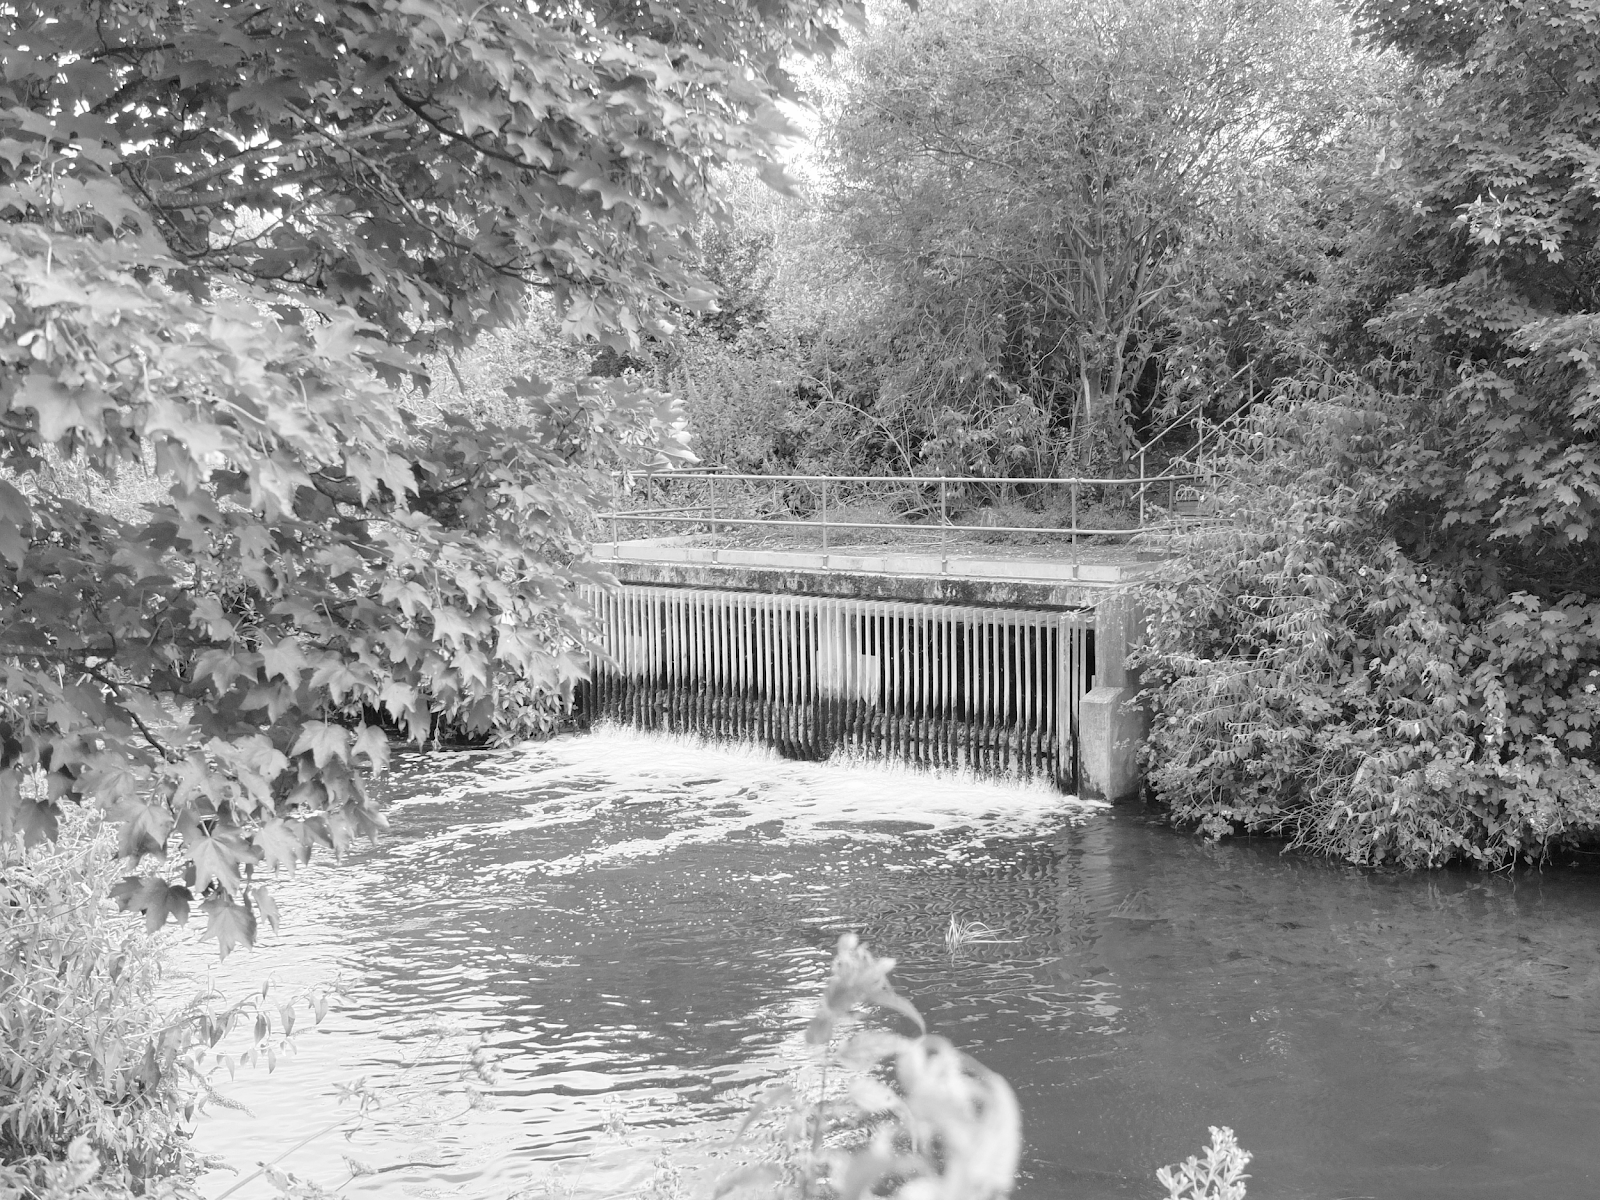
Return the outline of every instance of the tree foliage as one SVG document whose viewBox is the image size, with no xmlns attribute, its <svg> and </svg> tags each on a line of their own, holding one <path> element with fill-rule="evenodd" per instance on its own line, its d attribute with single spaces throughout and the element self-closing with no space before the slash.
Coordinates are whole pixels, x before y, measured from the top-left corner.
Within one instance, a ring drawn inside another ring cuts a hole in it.
<svg viewBox="0 0 1600 1200">
<path fill-rule="evenodd" d="M 1360 10 L 1369 38 L 1406 56 L 1412 69 L 1372 175 L 1348 188 L 1347 219 L 1298 318 L 1320 354 L 1283 393 L 1300 428 L 1287 443 L 1283 419 L 1233 456 L 1242 534 L 1233 547 L 1214 546 L 1158 598 L 1164 618 L 1147 662 L 1160 689 L 1153 783 L 1179 814 L 1221 832 L 1234 827 L 1280 831 L 1359 861 L 1443 862 L 1458 857 L 1493 864 L 1545 855 L 1600 833 L 1600 793 L 1595 732 L 1600 716 L 1600 564 L 1594 545 L 1600 508 L 1600 404 L 1596 170 L 1600 148 L 1600 10 L 1573 2 L 1429 4 L 1374 0 Z M 1281 454 L 1288 474 L 1262 482 L 1261 454 Z"/>
<path fill-rule="evenodd" d="M 1134 420 L 1149 410 L 1180 253 L 1208 214 L 1229 208 L 1258 177 L 1304 162 L 1343 120 L 1356 67 L 1341 10 L 1321 4 L 1080 0 L 1074 3 L 946 3 L 888 22 L 854 53 L 849 87 L 828 132 L 837 195 L 856 251 L 892 280 L 893 304 L 904 312 L 892 329 L 905 367 L 879 400 L 933 412 L 945 405 L 1006 425 L 1045 425 L 1084 459 L 1132 445 Z"/>
<path fill-rule="evenodd" d="M 1235 479 L 1223 500 L 1235 523 L 1200 537 L 1173 568 L 1170 582 L 1151 589 L 1150 641 L 1138 655 L 1156 714 L 1150 741 L 1151 785 L 1177 819 L 1219 836 L 1240 829 L 1286 836 L 1292 844 L 1358 862 L 1432 866 L 1460 859 L 1488 866 L 1546 858 L 1553 848 L 1590 838 L 1600 826 L 1600 773 L 1594 758 L 1600 724 L 1600 620 L 1580 596 L 1547 603 L 1525 592 L 1497 600 L 1459 572 L 1414 559 L 1396 542 L 1379 499 L 1406 486 L 1392 471 L 1393 446 L 1407 441 L 1406 409 L 1373 399 L 1364 409 L 1308 399 L 1255 414 L 1249 453 L 1229 459 Z"/>
<path fill-rule="evenodd" d="M 35 839 L 53 835 L 62 803 L 87 802 L 114 813 L 127 859 L 177 849 L 168 871 L 130 877 L 116 894 L 156 923 L 200 907 L 224 951 L 275 917 L 251 879 L 382 825 L 366 780 L 387 763 L 390 724 L 417 741 L 444 723 L 473 734 L 510 736 L 542 722 L 583 671 L 587 626 L 571 587 L 589 576 L 581 555 L 590 466 L 682 454 L 671 397 L 623 378 L 590 378 L 560 389 L 531 376 L 513 382 L 513 420 L 424 419 L 401 395 L 426 382 L 419 354 L 466 343 L 515 317 L 529 288 L 549 292 L 569 337 L 626 347 L 711 299 L 686 264 L 694 221 L 713 202 L 711 172 L 732 162 L 771 174 L 787 54 L 830 49 L 838 7 L 785 0 L 498 7 L 438 0 L 233 5 L 167 0 L 60 2 L 6 7 L 0 113 L 0 735 L 0 826 Z M 166 490 L 152 502 L 114 510 L 62 484 L 75 469 L 115 478 L 132 466 Z"/>
</svg>

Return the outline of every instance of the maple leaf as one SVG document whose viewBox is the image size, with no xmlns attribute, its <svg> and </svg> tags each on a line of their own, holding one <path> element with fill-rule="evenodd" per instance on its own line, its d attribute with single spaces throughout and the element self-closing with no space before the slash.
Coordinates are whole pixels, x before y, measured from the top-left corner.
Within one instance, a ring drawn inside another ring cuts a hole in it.
<svg viewBox="0 0 1600 1200">
<path fill-rule="evenodd" d="M 159 929 L 170 919 L 182 924 L 187 922 L 193 897 L 190 889 L 180 884 L 171 884 L 157 876 L 128 876 L 112 888 L 109 894 L 121 911 L 136 911 L 144 914 L 147 931 L 154 932 Z"/>
<path fill-rule="evenodd" d="M 240 944 L 250 946 L 254 944 L 257 931 L 257 920 L 248 903 L 236 902 L 228 893 L 218 893 L 203 902 L 200 909 L 207 914 L 207 925 L 202 937 L 215 939 L 218 943 L 221 958 L 225 959 L 230 952 Z"/>
<path fill-rule="evenodd" d="M 250 898 L 270 924 L 275 933 L 279 930 L 280 913 L 275 900 L 265 885 L 255 885 L 250 892 Z M 286 1035 L 292 1026 L 292 1021 L 286 1018 L 285 1025 Z"/>
<path fill-rule="evenodd" d="M 292 876 L 298 865 L 309 861 L 311 850 L 302 821 L 275 818 L 265 822 L 251 833 L 251 840 L 259 854 L 262 866 L 275 872 L 286 866 Z"/>
<path fill-rule="evenodd" d="M 33 407 L 38 415 L 40 436 L 47 442 L 56 443 L 76 429 L 85 430 L 96 443 L 104 439 L 105 431 L 102 413 L 108 406 L 108 397 L 95 389 L 69 388 L 53 377 L 35 372 L 29 375 L 18 389 L 13 403 L 18 407 Z"/>
<path fill-rule="evenodd" d="M 186 811 L 177 824 L 184 846 L 195 870 L 194 887 L 203 892 L 214 880 L 229 894 L 237 892 L 241 884 L 240 873 L 242 867 L 257 860 L 257 853 L 238 828 L 214 818 L 197 817 L 192 811 Z"/>
<path fill-rule="evenodd" d="M 333 760 L 346 761 L 348 757 L 348 734 L 344 728 L 330 723 L 318 721 L 308 721 L 303 725 L 300 733 L 290 751 L 291 757 L 310 751 L 315 766 L 321 769 Z"/>
<path fill-rule="evenodd" d="M 165 805 L 130 799 L 118 804 L 109 815 L 119 824 L 118 853 L 126 858 L 135 859 L 147 853 L 165 857 L 167 843 L 174 825 L 174 818 Z"/>
<path fill-rule="evenodd" d="M 301 650 L 301 644 L 289 636 L 274 645 L 261 645 L 261 668 L 265 678 L 280 677 L 293 688 L 298 688 L 302 670 L 306 669 L 306 651 Z"/>
<path fill-rule="evenodd" d="M 13 566 L 19 568 L 24 566 L 29 545 L 29 541 L 14 522 L 8 518 L 0 518 L 0 555 Z"/>
<path fill-rule="evenodd" d="M 52 841 L 57 837 L 60 811 L 54 801 L 38 801 L 21 795 L 18 774 L 14 769 L 0 771 L 0 837 L 11 837 L 20 832 L 27 847 L 43 841 Z"/>
<path fill-rule="evenodd" d="M 352 762 L 356 756 L 365 755 L 369 760 L 371 769 L 374 774 L 382 774 L 387 768 L 389 760 L 389 747 L 388 736 L 381 727 L 372 725 L 363 725 L 354 740 L 350 755 Z"/>
</svg>

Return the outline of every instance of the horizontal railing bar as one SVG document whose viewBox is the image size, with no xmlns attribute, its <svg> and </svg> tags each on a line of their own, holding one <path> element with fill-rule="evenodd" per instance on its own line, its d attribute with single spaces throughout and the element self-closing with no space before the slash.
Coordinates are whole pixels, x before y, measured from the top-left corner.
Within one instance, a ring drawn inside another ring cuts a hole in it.
<svg viewBox="0 0 1600 1200">
<path fill-rule="evenodd" d="M 930 525 L 848 522 L 828 521 L 827 529 L 893 530 L 900 532 L 959 532 L 1071 534 L 1094 536 L 1132 535 L 1166 527 L 1166 523 L 1119 529 L 1097 529 L 1082 527 L 1022 527 L 983 525 Z M 652 514 L 606 513 L 600 515 L 606 520 L 614 516 L 619 520 L 664 523 L 686 523 L 727 525 L 792 527 L 821 530 L 824 525 L 816 521 L 753 518 L 664 516 Z M 1193 521 L 1198 523 L 1208 518 L 1178 518 L 1170 524 Z"/>
<path fill-rule="evenodd" d="M 1184 480 L 1210 478 L 1210 473 L 1196 473 L 1139 477 L 1098 478 L 1088 477 L 997 477 L 825 475 L 793 475 L 726 473 L 686 468 L 669 472 L 611 471 L 612 476 L 652 480 L 680 478 L 799 482 L 842 482 L 896 484 L 940 483 L 1085 485 L 1096 486 L 1122 485 L 1139 486 Z"/>
</svg>

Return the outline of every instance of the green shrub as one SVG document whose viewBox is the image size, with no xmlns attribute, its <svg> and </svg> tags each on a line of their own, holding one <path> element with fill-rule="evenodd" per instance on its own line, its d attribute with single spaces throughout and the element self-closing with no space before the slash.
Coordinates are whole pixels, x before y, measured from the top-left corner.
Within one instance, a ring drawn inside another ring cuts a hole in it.
<svg viewBox="0 0 1600 1200">
<path fill-rule="evenodd" d="M 1555 846 L 1591 839 L 1600 828 L 1600 780 L 1592 735 L 1600 721 L 1600 606 L 1579 595 L 1544 597 L 1521 591 L 1498 596 L 1477 584 L 1469 563 L 1416 562 L 1391 537 L 1384 497 L 1408 485 L 1385 469 L 1402 430 L 1381 405 L 1353 410 L 1305 404 L 1266 413 L 1229 467 L 1236 475 L 1218 500 L 1235 524 L 1193 538 L 1186 552 L 1147 594 L 1149 643 L 1137 656 L 1156 718 L 1146 751 L 1151 787 L 1177 820 L 1217 836 L 1239 830 L 1288 836 L 1291 843 L 1361 862 L 1427 866 L 1462 859 L 1489 866 L 1545 858 Z"/>
<path fill-rule="evenodd" d="M 59 842 L 24 849 L 19 838 L 0 844 L 0 1138 L 0 1162 L 8 1163 L 0 1188 L 31 1180 L 38 1185 L 68 1162 L 74 1144 L 80 1165 L 92 1154 L 102 1163 L 106 1177 L 137 1189 L 153 1177 L 181 1175 L 189 1160 L 184 1125 L 193 1112 L 199 1088 L 190 1056 L 198 1032 L 192 1012 L 169 1013 L 158 1002 L 161 974 L 158 940 L 129 918 L 117 916 L 106 896 L 116 877 L 113 840 L 87 818 L 64 821 Z"/>
</svg>

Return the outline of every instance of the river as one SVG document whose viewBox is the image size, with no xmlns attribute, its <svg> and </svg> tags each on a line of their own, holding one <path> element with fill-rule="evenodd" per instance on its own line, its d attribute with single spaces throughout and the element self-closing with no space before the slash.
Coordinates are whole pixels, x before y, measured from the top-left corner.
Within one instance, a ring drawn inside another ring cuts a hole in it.
<svg viewBox="0 0 1600 1200">
<path fill-rule="evenodd" d="M 1210 1125 L 1229 1124 L 1253 1155 L 1251 1197 L 1318 1200 L 1595 1196 L 1600 1181 L 1600 876 L 1582 871 L 1402 874 L 1291 857 L 1262 842 L 1203 843 L 1132 810 L 1087 806 L 1041 787 L 932 776 L 893 766 L 795 763 L 749 751 L 608 730 L 523 749 L 409 757 L 393 780 L 392 831 L 380 843 L 276 885 L 284 930 L 217 965 L 214 948 L 184 947 L 180 965 L 231 997 L 271 981 L 274 997 L 338 981 L 343 993 L 320 1026 L 301 1020 L 292 1054 L 219 1083 L 238 1110 L 211 1105 L 196 1145 L 246 1170 L 310 1137 L 279 1166 L 350 1197 L 708 1197 L 742 1112 L 768 1081 L 805 1073 L 804 1027 L 842 931 L 899 960 L 894 978 L 932 1027 L 1011 1081 L 1022 1105 L 1026 1147 L 1017 1200 L 1160 1195 L 1153 1171 L 1200 1149 Z M 358 1080 L 379 1104 L 350 1134 L 318 1133 L 354 1110 L 338 1096 Z M 987 941 L 950 944 L 951 920 L 989 926 Z M 215 1199 L 236 1177 L 218 1170 L 201 1187 Z M 259 1178 L 233 1196 L 273 1195 Z"/>
</svg>

